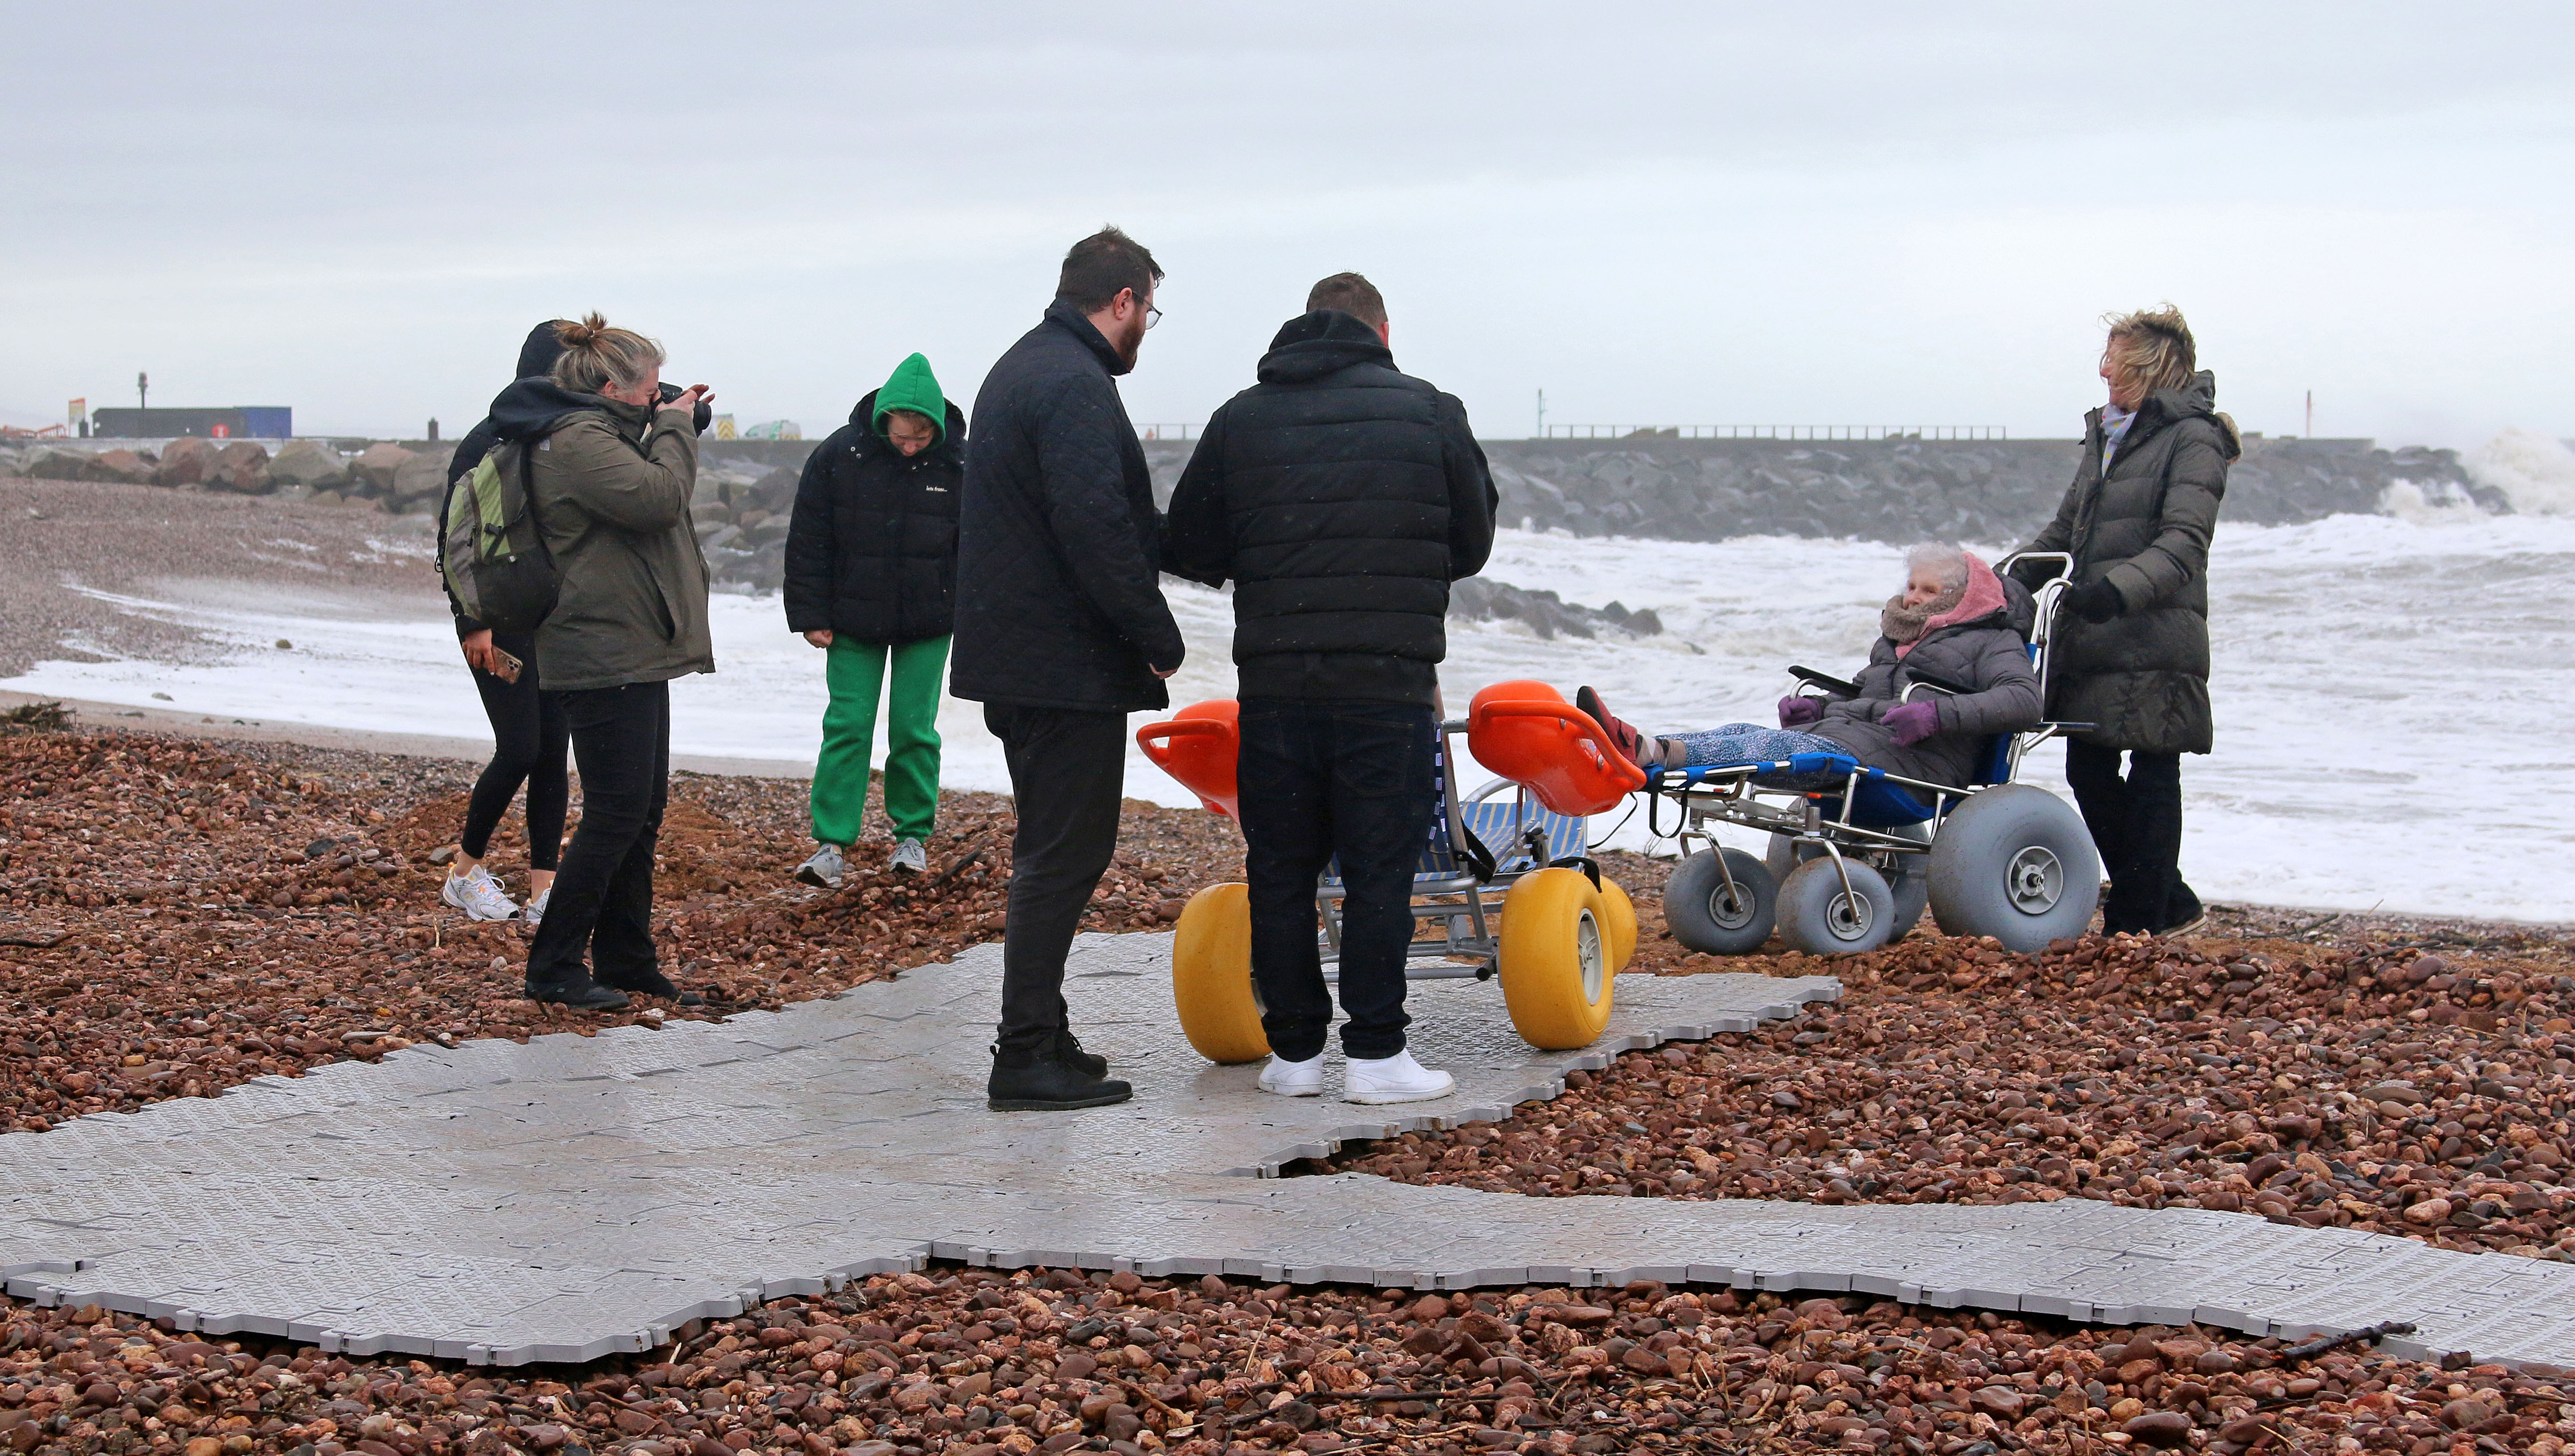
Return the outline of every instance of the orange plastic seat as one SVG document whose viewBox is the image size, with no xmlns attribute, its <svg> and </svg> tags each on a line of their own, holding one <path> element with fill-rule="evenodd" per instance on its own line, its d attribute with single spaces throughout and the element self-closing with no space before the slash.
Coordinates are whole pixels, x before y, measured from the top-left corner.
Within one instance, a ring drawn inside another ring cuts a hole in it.
<svg viewBox="0 0 2575 1456">
<path fill-rule="evenodd" d="M 1200 797 L 1205 807 L 1240 822 L 1238 775 L 1240 742 L 1239 706 L 1235 700 L 1211 700 L 1189 706 L 1167 721 L 1147 725 L 1137 730 L 1137 741 L 1150 760 Z"/>
<path fill-rule="evenodd" d="M 1509 681 L 1488 686 L 1473 696 L 1468 713 L 1468 747 L 1474 758 L 1498 775 L 1526 786 L 1544 807 L 1556 813 L 1581 816 L 1605 812 L 1646 782 L 1644 772 L 1617 749 L 1601 726 L 1572 706 L 1548 684 L 1532 681 Z"/>
</svg>

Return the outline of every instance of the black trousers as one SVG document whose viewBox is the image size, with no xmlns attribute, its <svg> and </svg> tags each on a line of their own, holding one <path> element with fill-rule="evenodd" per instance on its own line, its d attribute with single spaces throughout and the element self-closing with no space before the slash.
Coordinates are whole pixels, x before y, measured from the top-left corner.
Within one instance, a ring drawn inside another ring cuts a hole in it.
<svg viewBox="0 0 2575 1456">
<path fill-rule="evenodd" d="M 526 816 L 531 867 L 547 871 L 558 868 L 570 794 L 566 755 L 571 729 L 558 697 L 541 692 L 534 656 L 534 635 L 494 635 L 493 642 L 525 665 L 515 684 L 475 668 L 469 669 L 496 738 L 496 751 L 474 785 L 459 843 L 464 852 L 479 860 L 486 855 L 491 834 L 524 781 L 527 787 Z"/>
<path fill-rule="evenodd" d="M 1351 1058 L 1391 1057 L 1405 1047 L 1405 951 L 1414 929 L 1409 896 L 1436 803 L 1433 757 L 1435 723 L 1431 708 L 1369 703 L 1317 703 L 1249 699 L 1241 703 L 1240 804 L 1247 849 L 1253 973 L 1264 1006 L 1264 1025 L 1274 1053 L 1288 1060 L 1305 1061 L 1323 1051 L 1333 1008 L 1320 968 L 1315 897 L 1317 877 L 1336 856 L 1344 890 L 1338 964 L 1343 1050 Z"/>
<path fill-rule="evenodd" d="M 1007 1064 L 1024 1065 L 1069 1026 L 1069 1010 L 1062 992 L 1067 955 L 1082 915 L 1114 855 L 1119 829 L 1127 737 L 1124 714 L 995 704 L 985 707 L 985 725 L 1003 742 L 1017 814 L 1008 902 L 999 1056 Z"/>
<path fill-rule="evenodd" d="M 530 951 L 527 973 L 531 985 L 559 987 L 583 981 L 585 948 L 596 980 L 615 987 L 658 971 L 651 922 L 655 852 L 667 799 L 670 743 L 668 684 L 654 683 L 557 694 L 566 715 L 583 787 L 583 815 L 563 858 L 548 907 Z"/>
<path fill-rule="evenodd" d="M 2199 901 L 2178 872 L 2182 819 L 2178 753 L 2131 752 L 2125 777 L 2121 772 L 2121 751 L 2070 738 L 2067 743 L 2066 776 L 2110 878 L 2111 889 L 2103 908 L 2104 932 L 2158 932 L 2196 914 Z"/>
</svg>

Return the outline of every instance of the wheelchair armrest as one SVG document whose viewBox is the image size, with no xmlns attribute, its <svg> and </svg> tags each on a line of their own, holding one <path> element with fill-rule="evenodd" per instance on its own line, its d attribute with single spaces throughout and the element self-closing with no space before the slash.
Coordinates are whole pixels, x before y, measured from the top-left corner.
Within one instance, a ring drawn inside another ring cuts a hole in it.
<svg viewBox="0 0 2575 1456">
<path fill-rule="evenodd" d="M 1801 666 L 1792 666 L 1788 671 L 1793 678 L 1804 685 L 1818 687 L 1845 698 L 1855 698 L 1860 693 L 1857 685 L 1849 681 L 1829 676 Z"/>
<path fill-rule="evenodd" d="M 1907 669 L 1906 676 L 1912 685 L 1929 688 L 1953 696 L 1970 696 L 1976 691 L 1971 686 L 1937 676 Z"/>
</svg>

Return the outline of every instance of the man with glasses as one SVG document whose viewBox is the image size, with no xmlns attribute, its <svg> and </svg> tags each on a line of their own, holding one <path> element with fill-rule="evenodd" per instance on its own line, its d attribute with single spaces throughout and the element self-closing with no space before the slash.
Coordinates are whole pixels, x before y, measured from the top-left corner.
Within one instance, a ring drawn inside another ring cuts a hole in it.
<svg viewBox="0 0 2575 1456">
<path fill-rule="evenodd" d="M 1145 333 L 1160 318 L 1152 297 L 1164 274 L 1146 249 L 1113 226 L 1076 244 L 1064 261 L 1056 297 L 1039 324 L 994 365 L 977 396 L 960 505 L 958 583 L 951 693 L 984 704 L 987 728 L 1003 742 L 1018 814 L 1008 908 L 1002 1012 L 987 1100 L 997 1110 L 1084 1108 L 1126 1101 L 1132 1090 L 1074 1036 L 1062 990 L 1066 957 L 1081 916 L 1115 852 L 1130 713 L 1168 708 L 1165 682 L 1183 663 L 1184 642 L 1159 586 L 1161 526 L 1145 458 L 1114 381 L 1134 368 Z"/>
</svg>

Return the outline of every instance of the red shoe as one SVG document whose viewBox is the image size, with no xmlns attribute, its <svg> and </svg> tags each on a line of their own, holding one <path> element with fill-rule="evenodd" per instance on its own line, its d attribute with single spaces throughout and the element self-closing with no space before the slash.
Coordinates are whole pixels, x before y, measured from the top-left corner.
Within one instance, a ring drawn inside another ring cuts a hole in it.
<svg viewBox="0 0 2575 1456">
<path fill-rule="evenodd" d="M 1616 747 L 1632 762 L 1644 763 L 1640 752 L 1643 735 L 1631 726 L 1609 714 L 1596 693 L 1588 686 L 1578 688 L 1575 700 L 1577 710 L 1589 716 L 1608 735 Z"/>
</svg>

